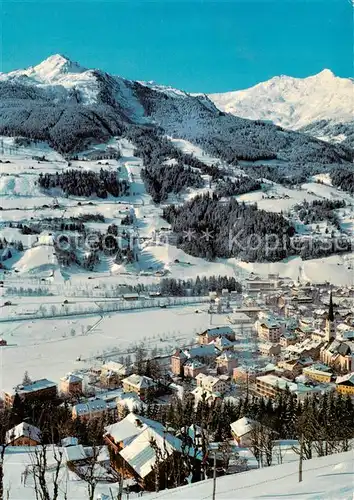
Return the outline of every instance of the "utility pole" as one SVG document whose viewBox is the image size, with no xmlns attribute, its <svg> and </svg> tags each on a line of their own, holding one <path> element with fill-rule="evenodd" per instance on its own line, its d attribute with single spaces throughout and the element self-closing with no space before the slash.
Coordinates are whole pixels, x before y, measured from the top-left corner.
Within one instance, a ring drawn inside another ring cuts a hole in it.
<svg viewBox="0 0 354 500">
<path fill-rule="evenodd" d="M 299 465 L 299 482 L 302 482 L 303 463 L 303 435 L 301 432 L 300 441 L 300 448 Z"/>
<path fill-rule="evenodd" d="M 214 450 L 213 468 L 213 487 L 212 500 L 215 500 L 216 498 L 216 450 Z"/>
</svg>

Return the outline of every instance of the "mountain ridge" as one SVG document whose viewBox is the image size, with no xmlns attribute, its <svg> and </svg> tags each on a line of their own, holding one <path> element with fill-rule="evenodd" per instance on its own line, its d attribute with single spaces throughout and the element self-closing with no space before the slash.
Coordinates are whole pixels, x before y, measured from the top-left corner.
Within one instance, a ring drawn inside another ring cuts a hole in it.
<svg viewBox="0 0 354 500">
<path fill-rule="evenodd" d="M 207 94 L 214 103 L 221 110 L 244 118 L 259 119 L 272 122 L 287 129 L 300 130 L 314 123 L 326 121 L 333 124 L 353 122 L 354 102 L 354 80 L 350 78 L 343 78 L 336 76 L 330 69 L 324 69 L 320 73 L 304 78 L 297 78 L 284 75 L 277 76 L 246 89 L 222 93 Z"/>
<path fill-rule="evenodd" d="M 62 152 L 68 153 L 82 149 L 90 141 L 102 142 L 115 135 L 122 135 L 130 127 L 152 127 L 164 134 L 188 140 L 202 147 L 208 152 L 230 163 L 240 160 L 280 159 L 290 161 L 333 163 L 351 160 L 352 154 L 349 149 L 324 143 L 300 133 L 285 131 L 276 125 L 237 117 L 219 110 L 206 94 L 196 96 L 180 90 L 157 85 L 151 82 L 141 82 L 130 80 L 96 69 L 87 69 L 65 57 L 57 54 L 37 65 L 23 70 L 0 74 L 0 133 L 7 135 L 22 135 L 39 140 L 46 140 L 55 148 Z"/>
</svg>

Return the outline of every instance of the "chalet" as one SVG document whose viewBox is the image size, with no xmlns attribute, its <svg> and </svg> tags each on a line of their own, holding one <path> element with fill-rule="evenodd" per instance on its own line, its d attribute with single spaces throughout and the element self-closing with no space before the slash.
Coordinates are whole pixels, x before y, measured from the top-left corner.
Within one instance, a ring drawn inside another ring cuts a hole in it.
<svg viewBox="0 0 354 500">
<path fill-rule="evenodd" d="M 210 328 L 198 334 L 198 344 L 209 344 L 213 340 L 214 340 L 218 337 L 224 337 L 231 341 L 235 341 L 235 332 L 231 327 L 227 326 L 218 327 Z"/>
<path fill-rule="evenodd" d="M 202 401 L 210 405 L 211 405 L 217 400 L 221 400 L 222 396 L 219 392 L 216 392 L 208 390 L 200 386 L 197 386 L 191 393 L 194 398 L 195 408 L 198 404 L 201 400 Z"/>
<path fill-rule="evenodd" d="M 105 386 L 109 388 L 115 388 L 119 386 L 123 378 L 126 377 L 132 373 L 131 369 L 120 363 L 114 361 L 110 361 L 102 365 L 101 369 L 100 378 L 101 383 Z"/>
<path fill-rule="evenodd" d="M 101 376 L 108 376 L 111 374 L 113 374 L 119 377 L 124 377 L 128 376 L 131 372 L 131 371 L 128 367 L 121 363 L 114 361 L 110 361 L 102 365 L 101 370 Z"/>
<path fill-rule="evenodd" d="M 149 393 L 154 392 L 156 388 L 156 384 L 150 377 L 138 375 L 137 374 L 133 374 L 128 377 L 122 380 L 123 388 L 124 392 L 134 392 L 140 397 L 143 401 Z"/>
<path fill-rule="evenodd" d="M 160 472 L 159 476 L 160 478 L 159 488 L 162 489 L 173 485 L 166 480 L 166 475 L 162 473 L 167 467 L 171 466 L 170 462 L 174 456 L 181 456 L 182 450 L 182 441 L 178 438 L 167 432 L 164 426 L 158 422 L 130 413 L 122 420 L 105 428 L 105 432 L 104 439 L 111 451 L 112 465 L 125 479 L 134 478 L 143 489 L 150 491 L 154 491 L 156 486 L 156 475 L 154 471 L 154 467 L 157 461 L 157 455 L 159 456 L 158 465 Z M 193 461 L 197 455 L 197 460 L 202 459 L 192 448 L 188 451 Z"/>
<path fill-rule="evenodd" d="M 344 376 L 338 377 L 337 376 L 336 383 L 336 388 L 337 392 L 342 393 L 340 394 L 354 396 L 354 372 L 353 372 Z"/>
<path fill-rule="evenodd" d="M 5 439 L 6 444 L 10 446 L 36 446 L 40 444 L 41 440 L 41 431 L 36 427 L 32 425 L 25 422 L 22 423 L 7 431 Z"/>
</svg>

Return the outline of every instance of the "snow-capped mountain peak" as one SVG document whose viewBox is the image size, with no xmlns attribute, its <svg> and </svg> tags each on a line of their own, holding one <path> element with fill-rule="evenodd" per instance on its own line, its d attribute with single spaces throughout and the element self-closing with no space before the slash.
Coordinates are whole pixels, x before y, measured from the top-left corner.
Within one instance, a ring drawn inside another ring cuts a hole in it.
<svg viewBox="0 0 354 500">
<path fill-rule="evenodd" d="M 9 73 L 8 76 L 13 78 L 20 77 L 28 77 L 43 83 L 55 82 L 70 74 L 78 74 L 83 73 L 87 70 L 75 62 L 64 56 L 59 54 L 56 54 L 49 57 L 37 65 L 23 70 L 17 70 Z"/>
<path fill-rule="evenodd" d="M 353 120 L 354 102 L 354 81 L 350 78 L 343 78 L 335 76 L 331 70 L 325 69 L 318 74 L 304 78 L 296 78 L 283 75 L 275 77 L 244 90 L 209 95 L 209 97 L 220 110 L 245 118 L 267 120 L 288 129 L 299 129 L 312 123 L 324 120 L 335 123 L 346 123 Z"/>
<path fill-rule="evenodd" d="M 33 68 L 34 72 L 49 80 L 54 80 L 57 76 L 70 73 L 81 73 L 87 70 L 81 66 L 77 63 L 72 61 L 66 57 L 60 54 L 56 54 L 51 56 Z"/>
</svg>

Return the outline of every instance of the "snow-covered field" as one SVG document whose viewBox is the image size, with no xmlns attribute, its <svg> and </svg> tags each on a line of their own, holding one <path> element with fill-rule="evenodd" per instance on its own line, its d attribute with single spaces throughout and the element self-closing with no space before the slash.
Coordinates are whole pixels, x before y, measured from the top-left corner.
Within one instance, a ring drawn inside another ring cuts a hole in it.
<svg viewBox="0 0 354 500">
<path fill-rule="evenodd" d="M 85 368 L 97 364 L 97 357 L 108 357 L 112 352 L 115 357 L 134 351 L 134 345 L 141 343 L 148 345 L 149 349 L 157 347 L 162 354 L 170 354 L 175 347 L 189 344 L 195 341 L 196 333 L 208 327 L 210 323 L 205 304 L 191 306 L 160 308 L 104 314 L 97 313 L 88 317 L 78 315 L 74 317 L 31 320 L 8 323 L 0 323 L 0 335 L 8 341 L 8 346 L 1 348 L 0 388 L 9 389 L 22 380 L 23 373 L 26 369 L 33 379 L 46 377 L 56 382 L 69 371 Z M 226 324 L 226 316 L 213 316 L 213 326 Z M 82 361 L 75 361 L 79 356 Z M 29 308 L 29 304 L 22 306 Z"/>
<path fill-rule="evenodd" d="M 248 499 L 288 500 L 292 499 L 307 500 L 353 500 L 354 470 L 353 451 L 314 459 L 303 462 L 303 481 L 298 483 L 298 462 L 287 463 L 269 468 L 265 468 L 225 477 L 217 478 L 216 495 L 217 500 Z M 159 494 L 152 494 L 148 499 L 155 500 L 162 500 L 166 499 L 177 500 L 187 499 L 194 500 L 207 500 L 212 499 L 212 479 L 173 490 L 163 491 Z"/>
<path fill-rule="evenodd" d="M 304 461 L 303 466 L 303 481 L 298 483 L 298 461 L 280 465 L 217 478 L 216 485 L 216 500 L 247 499 L 289 500 L 296 498 L 300 500 L 353 500 L 353 483 L 354 467 L 352 451 Z M 31 451 L 27 448 L 18 447 L 7 449 L 4 462 L 4 491 L 10 491 L 12 500 L 35 500 L 35 494 L 33 480 L 29 473 L 26 478 L 24 473 L 27 466 L 32 464 Z M 144 493 L 144 498 L 151 500 L 162 500 L 166 499 L 179 500 L 212 500 L 213 480 L 207 480 L 171 490 L 164 490 L 159 493 Z M 72 500 L 85 500 L 87 496 L 87 485 L 81 480 L 63 464 L 60 471 L 60 484 L 58 500 L 63 500 L 68 497 Z M 113 495 L 117 495 L 117 484 L 98 483 L 96 491 L 97 496 L 103 492 L 110 499 L 110 488 Z M 54 462 L 52 451 L 48 449 L 48 460 L 49 468 Z M 48 484 L 51 485 L 50 472 L 48 472 Z M 136 494 L 131 493 L 129 498 L 136 498 Z"/>
<path fill-rule="evenodd" d="M 334 284 L 354 284 L 354 255 L 334 256 L 323 259 L 303 261 L 299 257 L 276 263 L 246 263 L 233 259 L 220 259 L 212 263 L 189 255 L 165 241 L 161 236 L 170 226 L 161 218 L 162 208 L 153 204 L 140 177 L 142 161 L 134 156 L 134 146 L 124 139 L 110 140 L 109 147 L 121 149 L 120 160 L 107 160 L 109 165 L 104 168 L 121 168 L 131 185 L 131 195 L 117 199 L 113 198 L 88 200 L 62 194 L 58 191 L 48 194 L 41 191 L 36 183 L 39 173 L 54 172 L 68 168 L 67 161 L 57 153 L 41 143 L 25 148 L 15 148 L 12 139 L 3 138 L 1 159 L 12 163 L 3 163 L 0 177 L 1 211 L 1 236 L 9 241 L 20 240 L 24 247 L 23 251 L 13 251 L 11 258 L 4 261 L 7 271 L 1 273 L 1 319 L 18 320 L 0 324 L 0 333 L 10 346 L 1 348 L 0 388 L 9 388 L 20 381 L 24 371 L 28 370 L 32 378 L 48 377 L 56 381 L 68 371 L 93 365 L 96 357 L 103 354 L 125 352 L 138 342 L 145 342 L 169 353 L 175 345 L 192 342 L 196 331 L 208 326 L 209 319 L 207 313 L 195 314 L 195 310 L 204 307 L 188 306 L 109 313 L 103 313 L 97 298 L 104 300 L 106 290 L 118 285 L 158 284 L 162 274 L 179 279 L 195 278 L 199 276 L 222 275 L 233 276 L 241 282 L 252 272 L 261 275 L 277 272 L 281 275 L 297 279 L 299 275 L 305 280 L 317 282 L 330 281 Z M 104 215 L 105 222 L 85 222 L 88 228 L 104 232 L 109 224 L 118 224 L 128 211 L 135 214 L 134 226 L 140 237 L 139 261 L 130 265 L 117 265 L 112 257 L 103 257 L 94 271 L 88 271 L 76 265 L 66 268 L 60 266 L 54 253 L 50 223 L 41 235 L 22 235 L 15 222 L 37 221 L 49 217 L 74 217 L 90 213 Z M 331 186 L 330 179 L 321 177 L 305 184 L 298 189 L 288 189 L 270 182 L 267 189 L 243 195 L 237 198 L 250 204 L 256 202 L 260 208 L 271 211 L 290 211 L 295 204 L 316 199 L 345 199 L 348 206 L 339 211 L 342 228 L 349 233 L 353 228 L 353 198 Z M 187 141 L 173 139 L 174 144 L 186 152 L 192 153 L 205 162 L 212 164 L 215 160 Z M 71 167 L 97 170 L 102 167 L 96 161 L 78 159 Z M 55 318 L 59 310 L 75 311 L 76 316 Z M 35 296 L 41 287 L 47 289 L 49 297 Z M 186 199 L 196 195 L 196 191 L 189 190 L 180 197 Z M 42 309 L 53 312 L 53 319 L 43 318 Z M 25 288 L 31 288 L 31 297 L 25 297 Z M 39 319 L 30 319 L 26 316 L 36 314 Z M 7 294 L 9 287 L 18 291 Z M 9 299 L 13 305 L 2 306 Z M 44 155 L 48 161 L 37 160 Z M 90 309 L 90 316 L 82 315 Z M 69 299 L 69 304 L 64 304 L 64 299 Z M 221 325 L 226 320 L 220 318 Z M 79 356 L 83 361 L 75 361 Z"/>
</svg>

